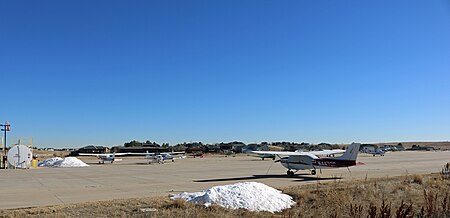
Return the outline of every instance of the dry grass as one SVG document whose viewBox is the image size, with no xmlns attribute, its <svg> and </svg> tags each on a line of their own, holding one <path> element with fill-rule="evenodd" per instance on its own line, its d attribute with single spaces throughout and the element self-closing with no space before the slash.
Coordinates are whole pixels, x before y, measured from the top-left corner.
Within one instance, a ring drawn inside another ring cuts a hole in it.
<svg viewBox="0 0 450 218">
<path fill-rule="evenodd" d="M 417 175 L 413 175 L 413 182 L 419 184 L 423 184 L 423 176 L 421 175 L 415 174 Z"/>
<path fill-rule="evenodd" d="M 7 210 L 0 210 L 0 217 L 259 217 L 366 217 L 374 218 L 395 217 L 403 218 L 410 217 L 450 217 L 450 180 L 438 175 L 410 175 L 401 177 L 372 179 L 361 181 L 352 181 L 342 182 L 337 180 L 330 183 L 317 183 L 313 185 L 294 186 L 283 188 L 284 192 L 294 197 L 297 203 L 293 208 L 285 210 L 281 213 L 253 212 L 244 209 L 234 210 L 223 208 L 219 206 L 206 207 L 179 200 L 173 201 L 165 197 L 150 198 L 128 199 L 94 202 L 55 206 Z M 154 208 L 158 211 L 150 212 L 142 212 L 141 208 Z"/>
</svg>

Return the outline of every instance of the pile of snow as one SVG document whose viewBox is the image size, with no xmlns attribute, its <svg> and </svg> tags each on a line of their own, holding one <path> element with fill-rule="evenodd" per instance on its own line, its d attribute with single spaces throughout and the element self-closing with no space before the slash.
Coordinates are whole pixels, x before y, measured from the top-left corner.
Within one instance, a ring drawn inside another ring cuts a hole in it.
<svg viewBox="0 0 450 218">
<path fill-rule="evenodd" d="M 88 165 L 82 161 L 75 157 L 67 157 L 63 159 L 58 157 L 54 158 L 47 159 L 41 162 L 38 166 L 47 167 L 86 167 L 90 165 Z"/>
<path fill-rule="evenodd" d="M 244 182 L 222 186 L 216 186 L 204 191 L 191 193 L 183 193 L 172 195 L 171 199 L 173 200 L 179 198 L 185 199 L 187 201 L 208 206 L 215 204 L 231 209 L 244 208 L 253 211 L 261 211 L 278 212 L 290 207 L 295 203 L 290 195 L 283 194 L 278 190 L 264 184 L 255 182 Z"/>
<path fill-rule="evenodd" d="M 57 163 L 57 167 L 85 167 L 90 166 L 88 165 L 82 161 L 75 157 L 67 157 L 62 160 L 62 161 Z"/>
<path fill-rule="evenodd" d="M 58 157 L 53 157 L 55 158 L 50 158 L 43 161 L 38 164 L 39 167 L 50 167 L 54 166 L 56 162 L 59 162 L 63 160 L 62 158 Z"/>
</svg>

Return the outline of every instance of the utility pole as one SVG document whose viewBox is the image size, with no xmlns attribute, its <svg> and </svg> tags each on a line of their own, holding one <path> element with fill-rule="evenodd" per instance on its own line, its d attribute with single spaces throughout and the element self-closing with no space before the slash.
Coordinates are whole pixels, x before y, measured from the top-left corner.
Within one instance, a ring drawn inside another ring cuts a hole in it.
<svg viewBox="0 0 450 218">
<path fill-rule="evenodd" d="M 6 150 L 7 138 L 7 132 L 11 131 L 10 130 L 10 125 L 7 121 L 5 124 L 0 124 L 1 127 L 3 127 L 2 131 L 4 131 L 4 142 L 3 147 L 4 153 L 3 160 L 2 160 L 4 168 L 6 169 L 6 158 L 7 154 Z"/>
</svg>

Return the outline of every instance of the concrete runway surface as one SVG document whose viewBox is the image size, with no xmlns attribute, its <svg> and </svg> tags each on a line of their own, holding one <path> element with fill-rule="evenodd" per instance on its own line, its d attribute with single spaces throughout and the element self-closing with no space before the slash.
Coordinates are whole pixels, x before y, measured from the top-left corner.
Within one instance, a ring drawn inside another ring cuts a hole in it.
<svg viewBox="0 0 450 218">
<path fill-rule="evenodd" d="M 84 168 L 42 168 L 26 170 L 0 170 L 0 188 L 1 198 L 0 205 L 1 209 L 76 203 L 80 202 L 126 198 L 161 196 L 166 196 L 173 193 L 200 191 L 214 186 L 247 181 L 254 181 L 261 182 L 273 187 L 280 187 L 330 181 L 334 181 L 336 176 L 346 180 L 379 177 L 389 177 L 409 174 L 437 173 L 450 158 L 450 152 L 446 151 L 432 152 L 408 152 L 391 152 L 382 157 L 363 154 L 358 155 L 358 161 L 366 164 L 350 168 L 351 173 L 346 168 L 326 170 L 318 171 L 318 175 L 312 176 L 309 171 L 299 171 L 293 179 L 286 176 L 286 169 L 279 164 L 267 159 L 263 161 L 256 157 L 241 155 L 235 157 L 213 156 L 206 156 L 202 158 L 189 158 L 177 160 L 173 163 L 148 165 L 146 160 L 141 157 L 124 157 L 123 161 L 99 165 L 97 160 L 92 158 L 80 158 L 91 166 Z"/>
</svg>

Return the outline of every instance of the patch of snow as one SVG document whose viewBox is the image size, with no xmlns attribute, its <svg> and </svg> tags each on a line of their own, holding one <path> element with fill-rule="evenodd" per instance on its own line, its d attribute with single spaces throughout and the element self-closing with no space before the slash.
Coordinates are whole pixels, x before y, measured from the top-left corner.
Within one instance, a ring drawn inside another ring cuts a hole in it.
<svg viewBox="0 0 450 218">
<path fill-rule="evenodd" d="M 280 191 L 264 184 L 256 182 L 244 182 L 228 185 L 220 186 L 216 186 L 204 191 L 191 193 L 184 192 L 176 195 L 172 195 L 171 199 L 173 200 L 179 198 L 185 199 L 186 201 L 208 206 L 215 204 L 231 209 L 244 208 L 253 211 L 261 211 L 278 212 L 290 207 L 295 204 L 291 196 L 284 194 Z"/>
<path fill-rule="evenodd" d="M 54 158 L 52 158 L 45 160 L 40 163 L 39 162 L 39 166 L 46 167 L 62 167 L 66 168 L 71 167 L 85 167 L 90 166 L 87 164 L 75 157 L 67 157 L 63 159 L 58 157 Z"/>
<path fill-rule="evenodd" d="M 82 161 L 75 157 L 67 157 L 63 159 L 63 161 L 57 163 L 57 167 L 86 167 L 90 165 L 88 165 Z"/>
</svg>

